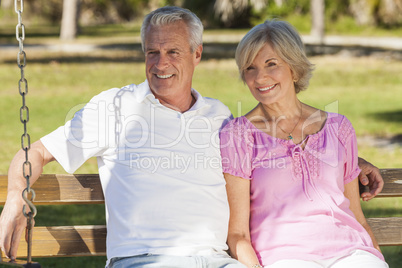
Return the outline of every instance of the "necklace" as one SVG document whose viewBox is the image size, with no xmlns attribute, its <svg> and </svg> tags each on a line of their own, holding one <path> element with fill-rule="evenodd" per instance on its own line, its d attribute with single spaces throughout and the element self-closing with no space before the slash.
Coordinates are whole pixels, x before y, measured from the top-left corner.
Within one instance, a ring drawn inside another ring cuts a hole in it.
<svg viewBox="0 0 402 268">
<path fill-rule="evenodd" d="M 280 129 L 283 132 L 289 135 L 288 136 L 287 138 L 290 140 L 293 140 L 293 136 L 292 132 L 294 131 L 296 127 L 299 123 L 301 119 L 302 115 L 302 109 L 303 105 L 301 104 L 300 112 L 300 116 L 299 119 L 291 131 L 289 132 L 284 131 L 279 125 L 278 123 L 277 125 Z"/>
</svg>

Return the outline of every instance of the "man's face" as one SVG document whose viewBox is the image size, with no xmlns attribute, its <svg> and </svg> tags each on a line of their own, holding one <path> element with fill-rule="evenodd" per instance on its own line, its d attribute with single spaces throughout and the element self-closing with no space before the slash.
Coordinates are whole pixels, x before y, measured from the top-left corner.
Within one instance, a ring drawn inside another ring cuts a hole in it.
<svg viewBox="0 0 402 268">
<path fill-rule="evenodd" d="M 146 74 L 151 90 L 157 98 L 164 99 L 171 99 L 182 94 L 190 94 L 193 74 L 196 65 L 200 62 L 202 50 L 202 46 L 199 46 L 192 54 L 190 47 L 188 29 L 184 22 L 180 21 L 169 25 L 161 26 L 148 26 L 145 39 L 145 52 Z"/>
</svg>

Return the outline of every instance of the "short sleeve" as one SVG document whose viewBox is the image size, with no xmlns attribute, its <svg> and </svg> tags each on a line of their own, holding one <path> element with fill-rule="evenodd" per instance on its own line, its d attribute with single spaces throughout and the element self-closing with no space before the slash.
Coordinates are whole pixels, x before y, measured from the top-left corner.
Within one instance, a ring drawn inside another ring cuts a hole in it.
<svg viewBox="0 0 402 268">
<path fill-rule="evenodd" d="M 341 123 L 340 130 L 340 139 L 345 149 L 344 173 L 344 183 L 346 184 L 350 182 L 358 176 L 361 170 L 358 165 L 358 156 L 357 141 L 355 131 L 350 121 L 345 117 L 344 117 Z"/>
<path fill-rule="evenodd" d="M 99 156 L 110 142 L 105 140 L 110 136 L 105 129 L 106 124 L 105 120 L 109 120 L 111 117 L 106 115 L 106 98 L 105 94 L 101 93 L 95 97 L 80 110 L 77 112 L 71 120 L 66 122 L 65 125 L 58 128 L 49 134 L 41 138 L 41 141 L 46 148 L 66 171 L 67 173 L 72 173 L 80 167 L 85 161 L 94 156 Z"/>
<path fill-rule="evenodd" d="M 244 123 L 238 118 L 236 118 L 228 123 L 220 132 L 220 145 L 222 161 L 223 172 L 236 176 L 247 179 L 251 179 L 252 167 L 252 148 L 251 143 L 252 136 L 250 131 Z"/>
</svg>

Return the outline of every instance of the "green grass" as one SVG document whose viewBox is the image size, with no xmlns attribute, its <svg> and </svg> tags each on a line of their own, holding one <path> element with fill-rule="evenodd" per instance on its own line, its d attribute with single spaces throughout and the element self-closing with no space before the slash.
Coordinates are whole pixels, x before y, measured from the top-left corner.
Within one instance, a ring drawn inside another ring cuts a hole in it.
<svg viewBox="0 0 402 268">
<path fill-rule="evenodd" d="M 83 54 L 68 54 L 37 52 L 27 50 L 28 62 L 26 69 L 29 91 L 27 102 L 30 109 L 30 120 L 27 127 L 33 141 L 37 139 L 64 123 L 67 114 L 78 105 L 86 102 L 97 93 L 112 87 L 119 87 L 132 83 L 140 83 L 145 79 L 144 66 L 138 53 L 127 51 L 94 52 Z M 400 103 L 402 96 L 400 88 L 402 81 L 402 62 L 371 58 L 354 58 L 316 57 L 311 59 L 316 65 L 316 70 L 308 90 L 300 94 L 300 98 L 305 102 L 319 108 L 338 112 L 347 116 L 352 122 L 359 138 L 366 136 L 388 138 L 402 133 L 402 107 Z M 23 129 L 19 119 L 19 109 L 21 102 L 17 87 L 20 73 L 16 65 L 16 50 L 10 53 L 0 52 L 0 108 L 0 145 L 2 149 L 0 156 L 0 173 L 5 174 L 14 154 L 20 147 L 20 139 Z M 202 61 L 196 70 L 193 86 L 204 95 L 220 99 L 229 107 L 235 116 L 243 115 L 257 104 L 246 87 L 240 82 L 234 60 L 217 60 L 211 59 Z M 90 207 L 74 206 L 72 207 L 40 207 L 36 220 L 37 225 L 100 224 L 104 223 L 104 206 Z M 402 147 L 376 147 L 364 140 L 359 145 L 359 155 L 374 163 L 381 168 L 402 168 Z M 362 205 L 366 215 L 372 217 L 401 216 L 402 198 L 372 200 Z M 39 259 L 44 267 L 100 267 L 104 265 L 105 257 L 81 258 Z M 396 268 L 402 261 L 402 247 L 384 247 L 383 252 L 391 268 Z M 91 159 L 79 169 L 76 173 L 97 173 L 96 161 Z M 45 173 L 61 173 L 65 172 L 56 162 L 45 167 Z M 130 40 L 123 33 L 126 29 L 116 30 L 119 40 Z M 106 42 L 102 37 L 88 31 L 86 38 L 93 34 L 95 42 Z M 106 28 L 102 31 L 113 36 L 114 31 Z M 44 39 L 38 34 L 36 41 Z"/>
</svg>

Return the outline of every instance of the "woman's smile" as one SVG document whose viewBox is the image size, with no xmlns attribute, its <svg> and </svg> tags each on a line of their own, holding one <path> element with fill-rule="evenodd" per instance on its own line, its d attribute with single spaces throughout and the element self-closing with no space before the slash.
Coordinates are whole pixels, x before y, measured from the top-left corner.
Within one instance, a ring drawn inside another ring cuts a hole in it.
<svg viewBox="0 0 402 268">
<path fill-rule="evenodd" d="M 274 85 L 262 87 L 260 87 L 256 88 L 260 91 L 264 92 L 273 90 L 277 85 L 278 84 L 274 84 Z"/>
</svg>

